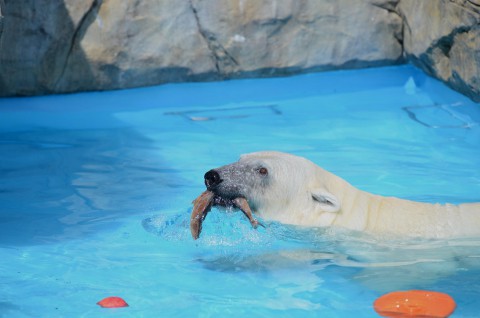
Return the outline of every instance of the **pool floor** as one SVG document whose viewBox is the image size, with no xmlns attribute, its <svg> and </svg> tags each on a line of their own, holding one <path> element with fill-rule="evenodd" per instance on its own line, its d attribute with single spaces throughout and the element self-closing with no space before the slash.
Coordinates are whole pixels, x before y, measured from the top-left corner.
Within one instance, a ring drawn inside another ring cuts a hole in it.
<svg viewBox="0 0 480 318">
<path fill-rule="evenodd" d="M 477 299 L 480 295 L 480 238 L 460 238 L 448 240 L 419 240 L 375 237 L 339 229 L 303 228 L 262 220 L 266 227 L 254 230 L 240 212 L 212 210 L 205 221 L 201 238 L 195 242 L 188 231 L 192 200 L 204 191 L 203 174 L 210 169 L 238 160 L 240 154 L 263 150 L 277 150 L 303 156 L 367 192 L 425 202 L 455 203 L 480 201 L 480 106 L 409 65 L 391 67 L 301 75 L 283 78 L 236 80 L 220 82 L 174 84 L 129 90 L 50 96 L 0 99 L 0 317 L 367 317 L 377 317 L 372 306 L 374 300 L 385 292 L 409 289 L 430 289 L 450 294 L 458 303 L 453 317 L 478 317 Z M 108 296 L 122 296 L 130 307 L 105 310 L 95 303 Z"/>
</svg>

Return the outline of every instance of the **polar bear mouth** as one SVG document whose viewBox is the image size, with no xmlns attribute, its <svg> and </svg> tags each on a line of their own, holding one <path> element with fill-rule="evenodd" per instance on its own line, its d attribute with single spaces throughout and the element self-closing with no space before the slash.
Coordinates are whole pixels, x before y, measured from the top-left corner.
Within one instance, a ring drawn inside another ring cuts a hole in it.
<svg viewBox="0 0 480 318">
<path fill-rule="evenodd" d="M 250 222 L 253 228 L 257 228 L 259 226 L 266 227 L 254 218 L 250 207 L 247 200 L 243 197 L 239 197 L 232 199 L 221 197 L 210 190 L 206 190 L 192 202 L 194 206 L 192 211 L 190 223 L 190 228 L 192 236 L 195 240 L 199 238 L 202 228 L 202 224 L 213 205 L 214 206 L 231 207 L 241 210 Z"/>
</svg>

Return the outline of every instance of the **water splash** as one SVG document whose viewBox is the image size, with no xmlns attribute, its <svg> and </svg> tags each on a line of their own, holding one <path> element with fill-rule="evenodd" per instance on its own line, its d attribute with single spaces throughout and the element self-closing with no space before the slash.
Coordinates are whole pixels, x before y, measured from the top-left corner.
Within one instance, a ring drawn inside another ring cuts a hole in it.
<svg viewBox="0 0 480 318">
<path fill-rule="evenodd" d="M 245 217 L 242 212 L 235 209 L 223 209 L 213 208 L 206 218 L 202 225 L 203 229 L 200 238 L 194 242 L 190 232 L 190 222 L 191 208 L 185 212 L 173 214 L 168 213 L 156 215 L 143 220 L 142 225 L 149 232 L 157 236 L 166 241 L 183 243 L 187 242 L 201 246 L 214 247 L 218 246 L 229 247 L 235 247 L 235 249 L 254 248 L 263 248 L 272 244 L 275 238 L 271 230 L 260 227 L 253 229 L 251 225 Z"/>
</svg>

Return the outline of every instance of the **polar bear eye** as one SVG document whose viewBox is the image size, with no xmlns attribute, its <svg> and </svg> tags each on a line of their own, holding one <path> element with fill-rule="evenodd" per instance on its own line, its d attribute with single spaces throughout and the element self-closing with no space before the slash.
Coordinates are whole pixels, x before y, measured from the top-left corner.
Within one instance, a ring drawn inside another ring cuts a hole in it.
<svg viewBox="0 0 480 318">
<path fill-rule="evenodd" d="M 268 174 L 268 170 L 264 167 L 262 167 L 258 169 L 258 172 L 262 175 L 264 176 Z"/>
</svg>

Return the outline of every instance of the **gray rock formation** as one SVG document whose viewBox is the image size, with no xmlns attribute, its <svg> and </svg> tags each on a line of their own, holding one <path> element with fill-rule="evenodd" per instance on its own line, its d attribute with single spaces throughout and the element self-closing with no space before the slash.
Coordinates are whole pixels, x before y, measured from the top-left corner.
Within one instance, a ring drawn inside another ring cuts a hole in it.
<svg viewBox="0 0 480 318">
<path fill-rule="evenodd" d="M 214 80 L 228 78 L 281 75 L 318 70 L 385 65 L 402 62 L 402 20 L 394 10 L 397 0 L 264 0 L 169 0 L 151 1 L 128 0 L 120 1 L 98 0 L 5 0 L 4 13 L 4 28 L 0 40 L 0 95 L 25 95 L 123 88 L 181 81 Z"/>
<path fill-rule="evenodd" d="M 341 68 L 354 68 L 402 63 L 405 57 L 429 73 L 476 100 L 480 102 L 480 0 L 192 0 L 0 0 L 0 96 L 48 94 L 90 90 L 116 89 L 173 82 L 284 75 Z"/>
<path fill-rule="evenodd" d="M 224 77 L 248 75 L 260 76 L 276 74 L 288 74 L 305 70 L 319 70 L 336 68 L 369 66 L 396 63 L 400 61 L 402 56 L 402 46 L 400 42 L 402 26 L 402 22 L 399 16 L 388 9 L 389 1 L 365 1 L 345 0 L 323 1 L 314 0 L 308 1 L 289 0 L 277 1 L 256 1 L 192 0 L 192 7 L 200 32 L 214 57 L 217 73 Z"/>
<path fill-rule="evenodd" d="M 480 102 L 480 0 L 401 0 L 398 8 L 405 21 L 404 44 L 404 49 L 408 59 L 431 75 L 438 78 L 475 100 Z"/>
<path fill-rule="evenodd" d="M 1 35 L 3 30 L 3 25 L 4 17 L 2 13 L 3 7 L 4 9 L 4 4 L 3 0 L 0 0 L 0 37 L 1 39 Z"/>
</svg>

